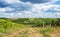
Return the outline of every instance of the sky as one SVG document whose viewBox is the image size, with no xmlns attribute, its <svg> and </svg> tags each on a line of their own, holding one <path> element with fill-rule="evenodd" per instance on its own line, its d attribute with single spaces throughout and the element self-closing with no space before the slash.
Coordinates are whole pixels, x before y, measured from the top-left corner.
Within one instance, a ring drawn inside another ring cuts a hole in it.
<svg viewBox="0 0 60 37">
<path fill-rule="evenodd" d="M 60 0 L 0 0 L 0 18 L 4 17 L 5 18 L 60 18 Z"/>
</svg>

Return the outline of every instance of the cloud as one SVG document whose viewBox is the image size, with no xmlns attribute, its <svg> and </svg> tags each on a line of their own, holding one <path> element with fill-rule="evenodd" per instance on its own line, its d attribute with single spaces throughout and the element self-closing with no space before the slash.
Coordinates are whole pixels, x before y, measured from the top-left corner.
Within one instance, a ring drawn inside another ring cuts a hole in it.
<svg viewBox="0 0 60 37">
<path fill-rule="evenodd" d="M 14 3 L 12 4 L 16 3 L 20 3 L 20 1 L 18 0 L 3 0 L 6 2 L 10 4 L 11 4 Z"/>
<path fill-rule="evenodd" d="M 59 0 L 20 0 L 23 2 L 29 2 L 33 4 L 37 4 L 48 3 L 57 1 Z"/>
<path fill-rule="evenodd" d="M 45 3 L 45 1 L 42 0 L 42 3 L 39 3 L 38 0 L 37 1 L 27 0 L 27 1 L 32 1 L 33 3 L 30 2 L 23 2 L 21 0 L 9 0 L 9 1 L 8 0 L 2 0 L 0 1 L 0 17 L 4 16 L 4 17 L 7 17 L 7 18 L 30 18 L 31 17 L 31 18 L 56 18 L 56 15 L 57 15 L 57 17 L 60 17 L 60 15 L 56 13 L 60 13 L 60 5 L 55 4 L 57 2 L 57 0 L 47 0 L 52 2 L 47 2 Z M 22 0 L 25 1 L 25 0 Z M 41 2 L 40 0 L 39 0 Z M 1 3 L 1 2 L 3 2 Z M 33 4 L 33 3 L 35 3 Z M 37 2 L 38 2 L 38 3 Z"/>
<path fill-rule="evenodd" d="M 0 13 L 10 12 L 14 10 L 14 9 L 7 7 L 5 8 L 0 8 Z"/>
</svg>

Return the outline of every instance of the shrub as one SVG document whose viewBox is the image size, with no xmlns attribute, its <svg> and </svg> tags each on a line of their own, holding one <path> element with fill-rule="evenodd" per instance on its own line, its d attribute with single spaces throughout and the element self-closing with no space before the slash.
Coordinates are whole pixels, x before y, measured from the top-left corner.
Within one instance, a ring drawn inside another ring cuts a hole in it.
<svg viewBox="0 0 60 37">
<path fill-rule="evenodd" d="M 44 35 L 44 37 L 50 37 L 50 35 L 54 30 L 54 28 L 41 28 L 40 31 L 40 33 Z"/>
</svg>

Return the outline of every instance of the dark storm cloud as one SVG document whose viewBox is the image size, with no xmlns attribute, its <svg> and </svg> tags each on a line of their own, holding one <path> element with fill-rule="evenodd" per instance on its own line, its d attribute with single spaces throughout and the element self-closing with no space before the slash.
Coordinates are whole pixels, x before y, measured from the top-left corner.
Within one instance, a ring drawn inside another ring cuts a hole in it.
<svg viewBox="0 0 60 37">
<path fill-rule="evenodd" d="M 37 3 L 46 3 L 52 1 L 50 0 L 21 0 L 22 2 L 26 2 Z"/>
</svg>

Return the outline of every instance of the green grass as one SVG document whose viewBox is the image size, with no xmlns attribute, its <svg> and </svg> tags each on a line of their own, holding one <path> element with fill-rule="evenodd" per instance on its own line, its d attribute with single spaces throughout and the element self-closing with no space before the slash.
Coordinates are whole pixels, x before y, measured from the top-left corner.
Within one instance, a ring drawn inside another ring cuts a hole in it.
<svg viewBox="0 0 60 37">
<path fill-rule="evenodd" d="M 29 37 L 28 34 L 28 30 L 24 30 L 26 31 L 19 32 L 18 35 L 13 36 L 15 37 Z"/>
<path fill-rule="evenodd" d="M 53 31 L 54 33 L 54 28 L 40 28 L 40 33 L 44 35 L 44 37 L 52 37 L 50 35 Z"/>
<path fill-rule="evenodd" d="M 14 30 L 17 30 L 22 28 L 31 27 L 33 25 L 33 27 L 36 27 L 37 26 L 37 27 L 40 27 L 40 24 L 43 25 L 40 23 L 41 21 L 40 21 L 41 19 L 37 21 L 37 20 L 35 21 L 31 21 L 30 24 L 28 23 L 27 24 L 24 24 L 24 21 L 28 21 L 29 22 L 29 20 L 26 19 L 19 19 L 19 20 L 0 19 L 0 34 L 9 34 L 10 31 L 14 31 Z M 50 37 L 50 34 L 54 31 L 54 28 L 41 28 L 39 30 L 41 34 L 43 34 L 44 35 L 44 37 Z M 34 23 L 37 22 L 37 23 Z M 23 34 L 26 35 L 26 34 Z M 48 20 L 48 21 L 50 21 Z M 25 33 L 27 33 L 25 32 Z M 45 22 L 46 22 L 46 21 Z M 55 24 L 55 23 L 54 24 Z M 23 36 L 24 37 L 24 36 Z M 27 36 L 26 37 L 27 37 Z"/>
<path fill-rule="evenodd" d="M 5 34 L 10 34 L 11 31 L 13 31 L 26 27 L 25 25 L 12 22 L 11 21 L 6 19 L 7 20 L 3 19 L 0 19 L 0 35 L 3 36 Z"/>
</svg>

